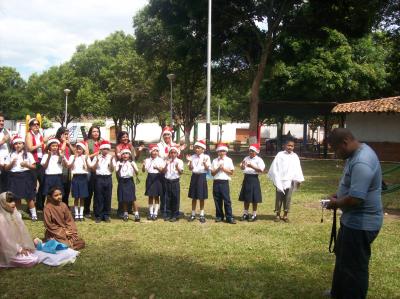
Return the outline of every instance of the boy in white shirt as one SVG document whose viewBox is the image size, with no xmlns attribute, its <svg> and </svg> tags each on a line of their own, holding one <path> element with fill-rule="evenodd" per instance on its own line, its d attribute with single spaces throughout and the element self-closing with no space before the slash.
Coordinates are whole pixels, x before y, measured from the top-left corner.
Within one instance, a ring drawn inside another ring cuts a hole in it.
<svg viewBox="0 0 400 299">
<path fill-rule="evenodd" d="M 281 219 L 286 222 L 289 222 L 288 215 L 290 209 L 291 197 L 293 192 L 299 187 L 300 183 L 304 181 L 304 178 L 301 167 L 299 157 L 293 152 L 294 148 L 294 139 L 287 139 L 285 145 L 285 150 L 278 153 L 274 159 L 269 170 L 268 175 L 272 181 L 276 188 L 276 195 L 275 210 L 276 216 L 275 221 L 279 222 Z M 283 203 L 284 214 L 282 219 L 280 215 L 282 205 Z"/>
<path fill-rule="evenodd" d="M 166 163 L 164 170 L 165 175 L 166 193 L 165 191 L 166 200 L 166 209 L 170 214 L 165 217 L 164 221 L 176 222 L 179 217 L 180 195 L 180 184 L 179 180 L 180 176 L 183 172 L 184 165 L 182 160 L 178 158 L 179 153 L 179 149 L 175 147 L 171 147 L 169 150 L 168 160 L 167 158 Z"/>
<path fill-rule="evenodd" d="M 217 147 L 218 158 L 214 159 L 211 166 L 211 173 L 214 177 L 213 190 L 213 195 L 215 203 L 216 211 L 216 217 L 215 222 L 219 222 L 223 221 L 225 216 L 227 223 L 236 224 L 236 222 L 232 214 L 231 200 L 230 197 L 229 182 L 231 179 L 231 175 L 233 174 L 234 166 L 231 158 L 227 157 L 228 147 L 226 144 L 218 144 Z M 224 214 L 225 209 L 225 215 Z"/>
</svg>

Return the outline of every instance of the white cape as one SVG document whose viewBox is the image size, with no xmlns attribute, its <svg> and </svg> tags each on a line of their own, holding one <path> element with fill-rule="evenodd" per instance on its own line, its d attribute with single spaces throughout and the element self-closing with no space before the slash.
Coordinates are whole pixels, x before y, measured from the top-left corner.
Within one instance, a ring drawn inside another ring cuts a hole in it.
<svg viewBox="0 0 400 299">
<path fill-rule="evenodd" d="M 70 248 L 66 248 L 68 249 L 56 251 L 56 254 L 48 253 L 41 251 L 37 250 L 32 254 L 38 257 L 38 263 L 42 263 L 51 266 L 61 266 L 75 262 L 76 258 L 79 254 L 79 251 L 76 251 Z"/>
</svg>

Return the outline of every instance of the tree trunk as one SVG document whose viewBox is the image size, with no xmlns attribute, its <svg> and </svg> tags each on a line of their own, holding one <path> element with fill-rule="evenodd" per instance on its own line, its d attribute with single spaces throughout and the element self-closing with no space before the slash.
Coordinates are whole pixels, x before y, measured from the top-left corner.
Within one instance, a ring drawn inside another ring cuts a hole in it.
<svg viewBox="0 0 400 299">
<path fill-rule="evenodd" d="M 134 126 L 133 127 L 133 131 L 132 142 L 134 142 L 136 138 L 137 129 L 138 123 L 135 122 Z"/>
</svg>

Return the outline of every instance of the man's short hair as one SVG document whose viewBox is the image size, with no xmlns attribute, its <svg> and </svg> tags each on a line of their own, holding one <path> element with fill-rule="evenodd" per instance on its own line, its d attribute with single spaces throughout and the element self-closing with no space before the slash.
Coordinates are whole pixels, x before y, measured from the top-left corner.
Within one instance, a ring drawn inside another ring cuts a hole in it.
<svg viewBox="0 0 400 299">
<path fill-rule="evenodd" d="M 345 140 L 347 139 L 350 140 L 355 140 L 355 138 L 354 136 L 350 130 L 345 128 L 337 128 L 332 131 L 327 140 L 330 145 L 337 145 L 341 143 Z"/>
<path fill-rule="evenodd" d="M 3 117 L 5 120 L 5 114 L 4 116 L 3 112 L 0 111 L 0 117 Z"/>
</svg>

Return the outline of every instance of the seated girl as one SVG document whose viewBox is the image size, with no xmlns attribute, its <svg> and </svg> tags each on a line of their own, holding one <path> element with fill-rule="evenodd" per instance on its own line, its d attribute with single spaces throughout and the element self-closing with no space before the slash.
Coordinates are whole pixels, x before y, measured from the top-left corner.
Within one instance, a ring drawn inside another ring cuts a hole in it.
<svg viewBox="0 0 400 299">
<path fill-rule="evenodd" d="M 61 190 L 57 187 L 52 187 L 49 192 L 44 210 L 44 222 L 46 230 L 45 231 L 45 240 L 55 239 L 56 240 L 67 245 L 69 247 L 73 249 L 77 250 L 81 249 L 85 247 L 85 242 L 78 235 L 77 229 L 71 213 L 66 204 L 62 202 L 62 194 Z"/>
<path fill-rule="evenodd" d="M 38 257 L 33 254 L 35 247 L 33 242 L 20 214 L 16 208 L 14 195 L 10 192 L 5 192 L 0 194 L 0 268 L 17 267 L 32 267 L 38 263 Z"/>
</svg>

